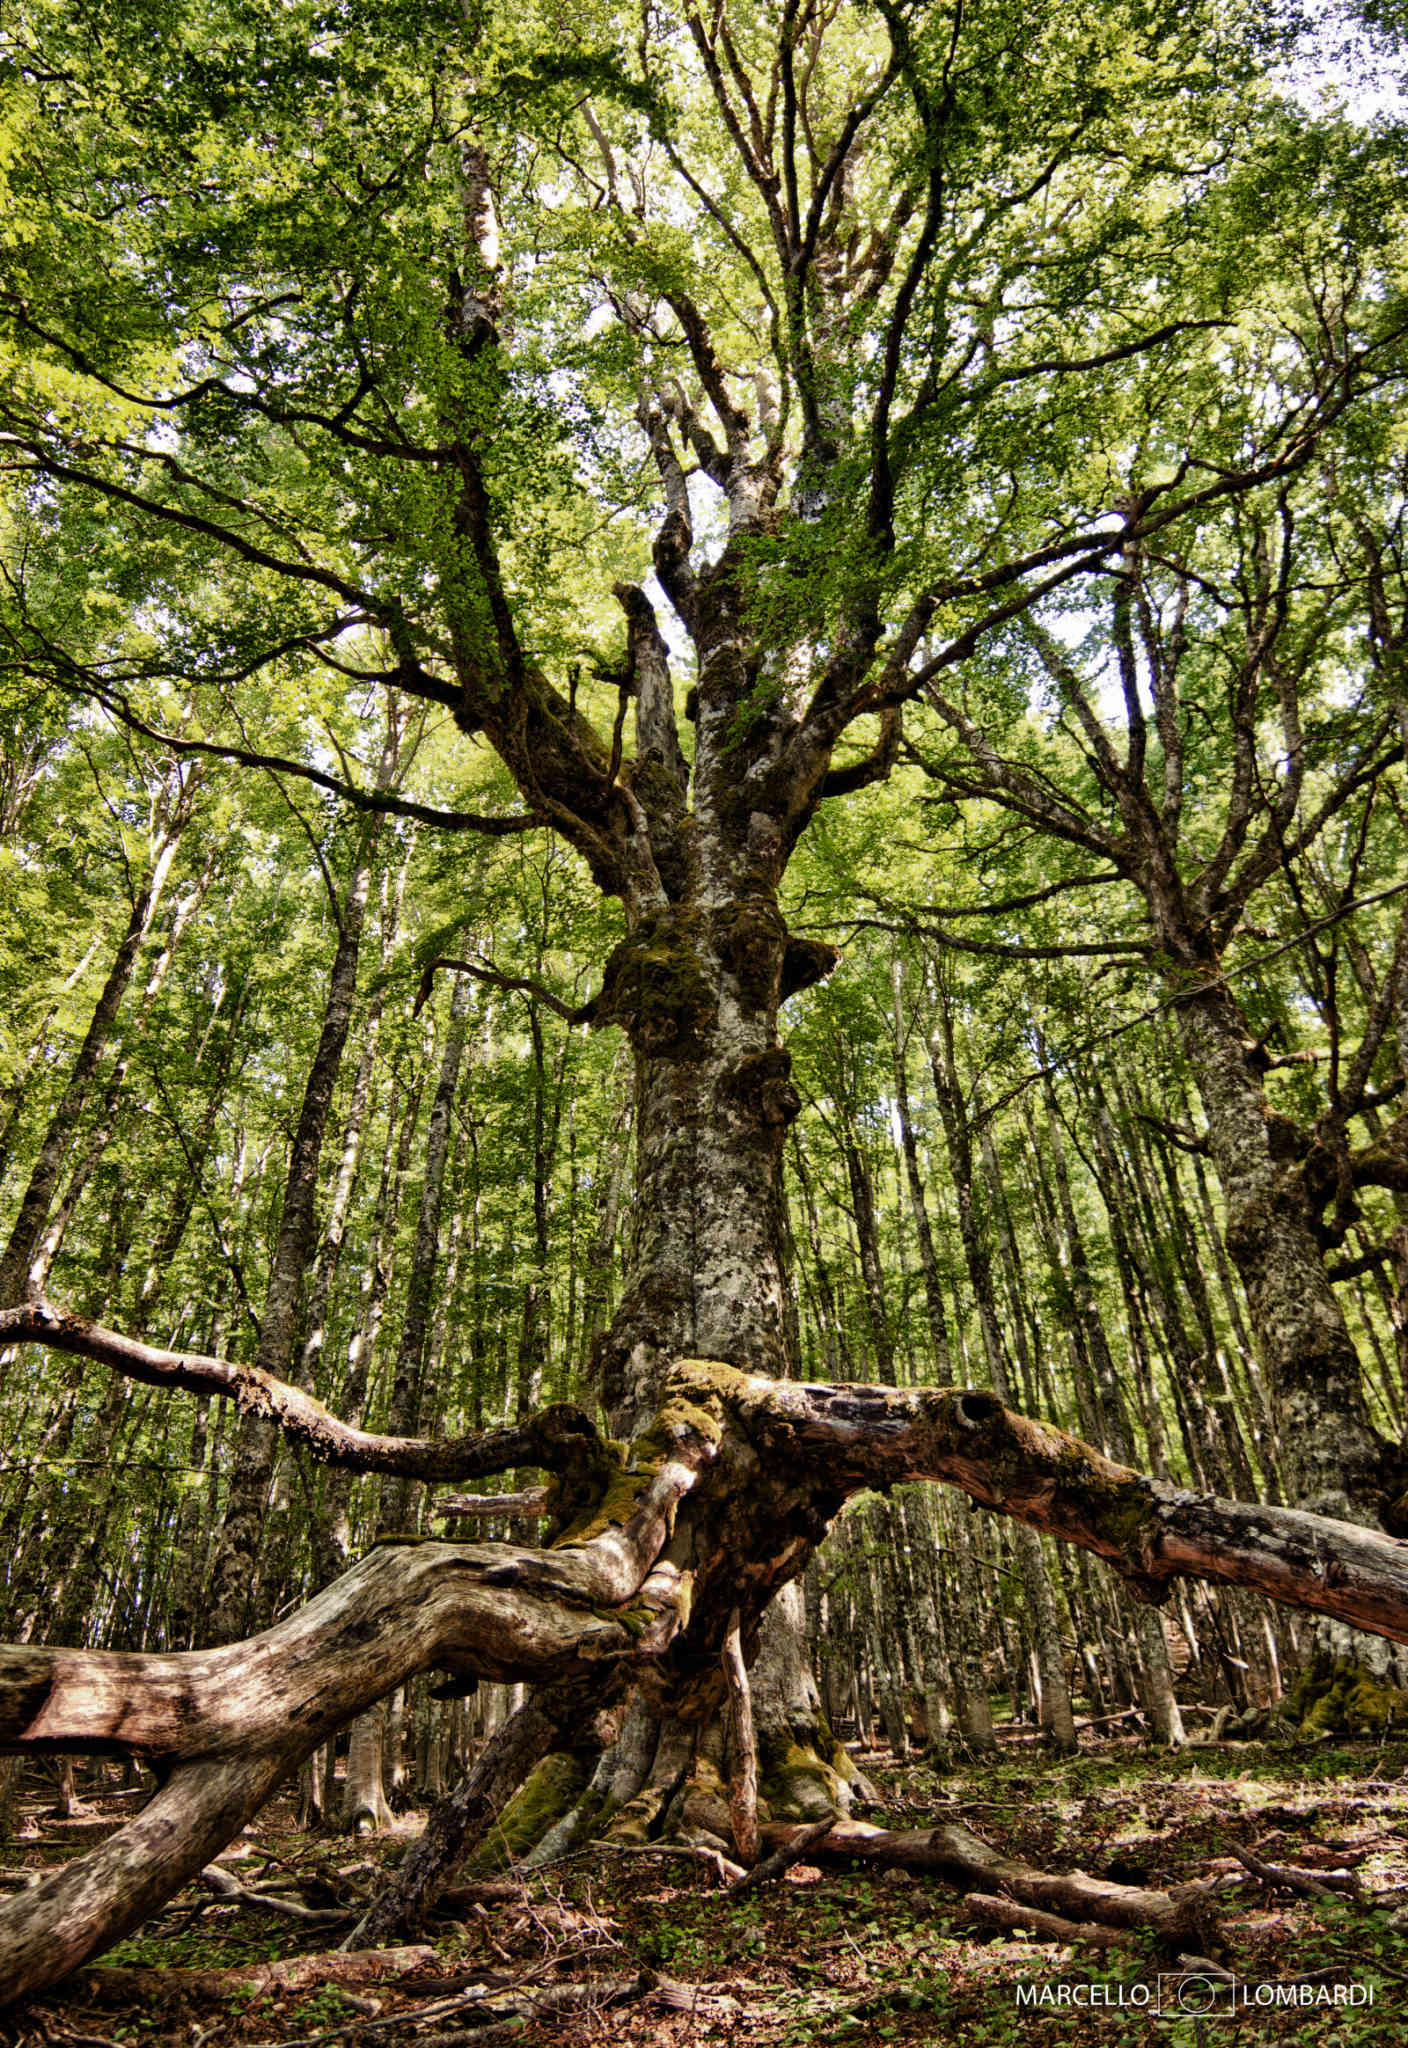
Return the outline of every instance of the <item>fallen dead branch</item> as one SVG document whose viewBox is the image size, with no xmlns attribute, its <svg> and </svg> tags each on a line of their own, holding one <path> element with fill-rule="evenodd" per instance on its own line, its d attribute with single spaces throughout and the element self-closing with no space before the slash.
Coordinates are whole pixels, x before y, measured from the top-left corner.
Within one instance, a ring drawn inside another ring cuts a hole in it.
<svg viewBox="0 0 1408 2048">
<path fill-rule="evenodd" d="M 1408 1640 L 1408 1544 L 1375 1531 L 1291 1510 L 1195 1495 L 1117 1465 L 1066 1433 L 1010 1411 L 986 1391 L 783 1383 L 707 1360 L 679 1359 L 666 1377 L 660 1427 L 670 1448 L 624 1461 L 576 1411 L 547 1411 L 534 1423 L 446 1448 L 350 1431 L 300 1392 L 216 1359 L 154 1351 L 39 1303 L 0 1312 L 0 1340 L 51 1343 L 151 1382 L 226 1394 L 337 1463 L 433 1479 L 535 1463 L 559 1471 L 575 1517 L 549 1547 L 488 1543 L 378 1547 L 302 1609 L 250 1641 L 175 1655 L 0 1646 L 0 1744 L 27 1754 L 122 1754 L 154 1765 L 165 1780 L 132 1821 L 85 1856 L 0 1899 L 0 2003 L 45 1988 L 155 1913 L 243 1827 L 286 1774 L 338 1729 L 417 1672 L 446 1664 L 459 1676 L 529 1682 L 558 1700 L 552 1719 L 566 1726 L 636 1687 L 660 1711 L 702 1719 L 726 1689 L 720 1654 L 735 1610 L 745 1639 L 850 1492 L 928 1478 L 958 1486 L 982 1505 L 1093 1551 L 1147 1598 L 1160 1599 L 1179 1574 L 1238 1584 L 1399 1640 Z M 832 1830 L 836 1852 L 955 1872 L 966 1887 L 1095 1924 L 1143 1926 L 1182 1939 L 1208 1900 L 1131 1892 L 1081 1876 L 1050 1877 L 938 1832 L 859 1850 Z M 424 1912 L 448 1870 L 442 1841 L 414 1849 L 353 1938 L 378 1947 Z M 520 1724 L 465 1810 L 446 1807 L 460 1843 L 497 1810 L 554 1734 Z M 613 1514 L 598 1512 L 609 1479 Z"/>
<path fill-rule="evenodd" d="M 1137 1946 L 1135 1936 L 1122 1930 L 1089 1922 L 1081 1923 L 997 1895 L 970 1893 L 964 1895 L 963 1904 L 979 1920 L 1012 1931 L 1026 1931 L 1037 1937 L 1065 1944 L 1082 1944 L 1108 1949 L 1113 1947 L 1128 1948 Z"/>
<path fill-rule="evenodd" d="M 785 1840 L 778 1841 L 771 1853 L 751 1869 L 742 1873 L 729 1887 L 731 1895 L 739 1895 L 779 1879 L 794 1864 L 800 1861 L 812 1847 L 831 1834 L 835 1824 L 829 1819 L 787 1829 Z"/>
<path fill-rule="evenodd" d="M 342 2042 L 351 2031 L 366 2035 L 412 2024 L 419 2042 L 446 2038 L 423 2031 L 429 2022 L 475 2014 L 473 2027 L 463 2030 L 463 2038 L 479 2041 L 497 2037 L 499 2021 L 520 2030 L 525 2014 L 512 2009 L 505 2013 L 503 2005 L 532 1998 L 540 2004 L 558 1993 L 585 1993 L 613 1980 L 588 1979 L 583 1985 L 545 1986 L 535 1992 L 529 1989 L 558 1966 L 559 1959 L 554 1957 L 507 1983 L 492 1981 L 482 1973 L 461 1972 L 447 1978 L 397 1981 L 395 1988 L 400 1995 L 430 2001 L 409 2013 L 403 2010 L 280 2041 L 257 2044 L 257 2048 L 312 2048 L 329 2041 Z M 605 1951 L 588 1949 L 573 1959 L 580 1962 Z M 637 1977 L 628 1980 L 632 1985 L 647 1981 Z"/>
<path fill-rule="evenodd" d="M 352 1916 L 348 1910 L 310 1908 L 302 1903 L 274 1893 L 249 1889 L 241 1884 L 227 1871 L 212 1862 L 200 1874 L 201 1881 L 223 1901 L 246 1907 L 262 1909 L 309 1927 L 345 1926 Z"/>
<path fill-rule="evenodd" d="M 1324 1871 L 1314 1874 L 1293 1866 L 1270 1864 L 1237 1845 L 1229 1845 L 1229 1853 L 1250 1873 L 1264 1884 L 1322 1900 L 1334 1901 L 1343 1896 L 1358 1897 L 1361 1889 L 1359 1881 L 1353 1874 L 1333 1871 Z"/>
<path fill-rule="evenodd" d="M 474 1495 L 441 1495 L 432 1506 L 435 1517 L 490 1518 L 496 1516 L 531 1519 L 544 1517 L 550 1510 L 550 1495 L 548 1489 L 540 1487 L 513 1493 Z"/>
<path fill-rule="evenodd" d="M 329 1986 L 355 1988 L 397 1978 L 418 1969 L 434 1969 L 437 1960 L 434 1948 L 419 1944 L 360 1952 L 322 1952 L 269 1963 L 205 1969 L 160 1969 L 125 1966 L 90 1966 L 75 1974 L 72 1987 L 77 1995 L 100 2005 L 157 2004 L 178 1997 L 200 2002 L 224 2000 L 234 1993 L 257 1995 L 297 1993 Z"/>
<path fill-rule="evenodd" d="M 1193 1884 L 1172 1892 L 1128 1886 L 1097 1878 L 1078 1870 L 1064 1873 L 1043 1871 L 996 1851 L 961 1823 L 946 1823 L 929 1830 L 890 1832 L 848 1819 L 813 1831 L 775 1823 L 764 1829 L 765 1840 L 794 1845 L 806 1834 L 805 1848 L 819 1858 L 865 1862 L 966 1881 L 983 1896 L 1005 1896 L 1028 1908 L 1055 1914 L 1076 1925 L 1088 1923 L 1130 1931 L 1149 1930 L 1166 1943 L 1186 1946 L 1192 1940 L 1204 1941 L 1216 1928 L 1209 1889 Z"/>
<path fill-rule="evenodd" d="M 589 1854 L 594 1855 L 603 1852 L 617 1855 L 668 1858 L 696 1861 L 713 1870 L 719 1881 L 732 1887 L 749 1874 L 743 1865 L 736 1863 L 722 1852 L 702 1845 L 685 1842 L 634 1844 L 601 1841 L 592 1843 Z"/>
</svg>

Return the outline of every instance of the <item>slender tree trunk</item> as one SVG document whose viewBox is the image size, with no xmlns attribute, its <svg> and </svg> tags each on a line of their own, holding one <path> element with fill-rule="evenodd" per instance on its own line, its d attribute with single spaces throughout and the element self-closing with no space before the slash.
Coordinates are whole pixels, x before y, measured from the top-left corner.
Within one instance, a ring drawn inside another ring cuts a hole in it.
<svg viewBox="0 0 1408 2048">
<path fill-rule="evenodd" d="M 1000 1331 L 985 1213 L 978 1200 L 971 1129 L 956 1068 L 954 1031 L 948 991 L 940 986 L 938 1028 L 931 1046 L 931 1063 L 959 1210 L 960 1233 L 991 1386 L 1005 1403 L 1013 1401 L 1012 1376 Z M 1015 1533 L 1019 1574 L 1040 1670 L 1043 1726 L 1053 1745 L 1065 1754 L 1076 1750 L 1076 1733 L 1054 1590 L 1039 1536 L 1025 1527 Z M 991 1176 L 996 1183 L 996 1161 Z"/>
<path fill-rule="evenodd" d="M 420 1204 L 387 1425 L 391 1434 L 414 1435 L 418 1432 L 435 1277 L 440 1255 L 440 1222 L 454 1098 L 460 1075 L 473 984 L 467 975 L 458 975 L 453 988 L 437 1083 L 428 1121 Z M 416 1482 L 398 1478 L 383 1491 L 381 1518 L 383 1529 L 406 1529 Z"/>
<path fill-rule="evenodd" d="M 1207 1117 L 1209 1146 L 1226 1205 L 1226 1247 L 1243 1284 L 1276 1417 L 1289 1491 L 1296 1504 L 1317 1513 L 1375 1523 L 1383 1510 L 1383 1448 L 1365 1407 L 1360 1361 L 1329 1279 L 1301 1180 L 1299 1158 L 1280 1152 L 1281 1126 L 1267 1103 L 1244 1021 L 1225 992 L 1214 990 L 1187 997 L 1178 1010 L 1183 1042 Z"/>
<path fill-rule="evenodd" d="M 1134 1449 L 1132 1428 L 1094 1288 L 1087 1250 L 1075 1211 L 1057 1103 L 1048 1080 L 1045 1148 L 1039 1141 L 1028 1110 L 1026 1114 L 1034 1157 L 1049 1159 L 1065 1253 L 1070 1324 L 1073 1344 L 1088 1373 L 1099 1439 L 1116 1460 L 1131 1462 Z M 1165 1636 L 1158 1613 L 1144 1605 L 1135 1605 L 1133 1619 L 1146 1712 L 1156 1739 L 1169 1748 L 1181 1745 L 1186 1735 L 1176 1698 Z"/>
<path fill-rule="evenodd" d="M 319 1160 L 354 1004 L 361 937 L 371 877 L 371 854 L 377 833 L 369 829 L 341 908 L 338 937 L 317 1049 L 309 1072 L 289 1160 L 278 1233 L 265 1296 L 255 1363 L 282 1379 L 292 1375 L 306 1275 L 313 1262 Z M 220 1543 L 213 1566 L 209 1600 L 211 1641 L 233 1641 L 245 1632 L 248 1618 L 259 1610 L 258 1561 L 266 1530 L 266 1513 L 279 1439 L 278 1430 L 267 1420 L 249 1413 L 240 1423 Z"/>
<path fill-rule="evenodd" d="M 907 1031 L 903 1008 L 903 972 L 898 950 L 891 962 L 893 1009 L 893 1057 L 899 1137 L 924 1286 L 925 1302 L 934 1367 L 941 1382 L 953 1376 L 946 1313 L 910 1105 L 907 1065 Z"/>
<path fill-rule="evenodd" d="M 158 836 L 149 873 L 133 901 L 124 931 L 59 1101 L 47 1125 L 0 1264 L 0 1304 L 18 1300 L 30 1289 L 30 1268 L 40 1248 L 62 1169 L 93 1083 L 110 1044 L 119 1011 L 176 854 L 187 813 L 181 804 Z"/>
</svg>

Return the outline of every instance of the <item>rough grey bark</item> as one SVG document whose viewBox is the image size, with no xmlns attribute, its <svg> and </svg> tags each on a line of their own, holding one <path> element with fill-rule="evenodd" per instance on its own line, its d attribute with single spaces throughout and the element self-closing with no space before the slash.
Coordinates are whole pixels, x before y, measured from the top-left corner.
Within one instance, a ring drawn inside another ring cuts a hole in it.
<svg viewBox="0 0 1408 2048">
<path fill-rule="evenodd" d="M 1384 1505 L 1383 1447 L 1365 1406 L 1360 1361 L 1326 1271 L 1295 1148 L 1281 1150 L 1285 1132 L 1270 1110 L 1246 1025 L 1225 993 L 1215 990 L 1187 998 L 1178 1011 L 1183 1041 L 1207 1120 L 1209 1148 L 1224 1198 L 1226 1245 L 1244 1288 L 1274 1409 L 1287 1484 L 1295 1502 L 1314 1511 L 1376 1521 Z"/>
<path fill-rule="evenodd" d="M 618 1116 L 605 1157 L 599 1164 L 600 1181 L 596 1224 L 585 1253 L 581 1308 L 581 1349 L 588 1356 L 609 1319 L 619 1220 L 628 1161 L 630 1112 L 628 1103 Z"/>
<path fill-rule="evenodd" d="M 787 935 L 775 903 L 762 895 L 752 904 L 661 909 L 619 950 L 610 970 L 610 1001 L 636 1048 L 636 1165 L 632 1228 L 624 1294 L 595 1358 L 605 1401 L 617 1427 L 649 1411 L 659 1374 L 672 1356 L 724 1357 L 779 1372 L 787 1368 L 782 1190 L 782 1137 L 800 1106 L 776 1029 Z"/>
</svg>

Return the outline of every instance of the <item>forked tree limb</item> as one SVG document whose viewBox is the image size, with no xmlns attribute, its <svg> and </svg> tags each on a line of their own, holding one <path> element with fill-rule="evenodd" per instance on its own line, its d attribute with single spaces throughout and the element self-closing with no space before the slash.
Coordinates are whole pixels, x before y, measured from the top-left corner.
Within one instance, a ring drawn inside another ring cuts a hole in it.
<svg viewBox="0 0 1408 2048">
<path fill-rule="evenodd" d="M 609 1553 L 601 1574 L 592 1547 L 554 1552 L 523 1551 L 509 1545 L 428 1543 L 377 1549 L 285 1621 L 242 1642 L 203 1651 L 151 1654 L 0 1645 L 0 1749 L 33 1754 L 83 1753 L 133 1756 L 153 1765 L 275 1752 L 305 1754 L 414 1674 L 440 1663 L 490 1679 L 535 1682 L 595 1673 L 605 1689 L 615 1668 L 657 1656 L 680 1624 L 677 1574 L 637 1575 L 637 1613 L 619 1620 L 608 1605 L 619 1582 L 620 1550 Z"/>
<path fill-rule="evenodd" d="M 733 1618 L 747 1641 L 771 1595 L 800 1569 L 848 1495 L 923 1478 L 956 1484 L 978 1502 L 1102 1555 L 1147 1597 L 1159 1598 L 1179 1573 L 1237 1584 L 1408 1642 L 1408 1544 L 1370 1530 L 1286 1509 L 1219 1500 L 1144 1478 L 1061 1431 L 1012 1412 L 986 1392 L 780 1383 L 707 1360 L 678 1360 L 667 1377 L 657 1420 L 607 1467 L 610 1488 L 548 1548 L 438 1542 L 378 1548 L 285 1622 L 241 1644 L 172 1656 L 0 1647 L 0 1748 L 32 1753 L 99 1752 L 136 1756 L 171 1772 L 151 1804 L 116 1837 L 0 1907 L 0 2002 L 45 1987 L 141 1922 L 232 1839 L 282 1777 L 336 1730 L 414 1673 L 445 1662 L 459 1674 L 568 1687 L 603 1705 L 635 1683 L 670 1712 L 706 1713 L 724 1690 L 721 1652 Z M 204 1387 L 235 1393 L 236 1369 L 201 1360 Z M 110 1360 L 126 1371 L 143 1349 L 120 1341 Z M 970 1874 L 985 1893 L 994 1890 L 992 1865 Z M 166 1366 L 136 1375 L 186 1385 Z M 1079 1919 L 1098 1917 L 1069 1895 L 1061 1903 Z M 51 1324 L 31 1324 L 39 1342 L 54 1341 Z M 89 1327 L 72 1347 L 92 1353 Z M 0 1339 L 19 1335 L 12 1311 Z"/>
</svg>

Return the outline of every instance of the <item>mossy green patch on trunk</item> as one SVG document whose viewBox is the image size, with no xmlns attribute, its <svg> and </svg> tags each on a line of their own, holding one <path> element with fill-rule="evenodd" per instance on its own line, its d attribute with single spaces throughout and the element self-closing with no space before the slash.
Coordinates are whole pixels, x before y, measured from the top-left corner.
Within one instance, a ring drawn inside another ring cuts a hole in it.
<svg viewBox="0 0 1408 2048">
<path fill-rule="evenodd" d="M 597 1025 L 616 1024 L 625 1030 L 635 1046 L 653 1058 L 685 1060 L 701 1057 L 718 1012 L 716 975 L 707 957 L 706 921 L 700 911 L 673 906 L 642 918 L 635 931 L 619 944 L 608 959 L 594 1013 Z"/>
<path fill-rule="evenodd" d="M 612 1461 L 598 1494 L 554 1540 L 554 1548 L 586 1544 L 610 1528 L 628 1524 L 652 1480 L 669 1458 L 692 1439 L 717 1447 L 724 1437 L 730 1399 L 738 1395 L 747 1377 L 722 1360 L 679 1359 L 671 1366 L 660 1405 L 650 1424 L 627 1445 L 613 1440 L 607 1446 Z"/>
<path fill-rule="evenodd" d="M 479 1872 L 499 1870 L 522 1858 L 554 1824 L 570 1811 L 585 1787 L 589 1775 L 586 1763 L 573 1753 L 557 1751 L 542 1759 L 499 1816 L 489 1837 L 471 1859 L 469 1869 Z"/>
<path fill-rule="evenodd" d="M 842 1745 L 836 1740 L 823 1716 L 818 1714 L 805 1724 L 798 1722 L 760 1735 L 760 1794 L 774 1818 L 810 1820 L 847 1813 L 851 1803 L 850 1788 L 860 1777 Z"/>
<path fill-rule="evenodd" d="M 1408 1693 L 1353 1660 L 1318 1657 L 1301 1676 L 1286 1699 L 1283 1713 L 1306 1736 L 1337 1735 L 1359 1736 L 1401 1734 L 1408 1729 Z"/>
</svg>

